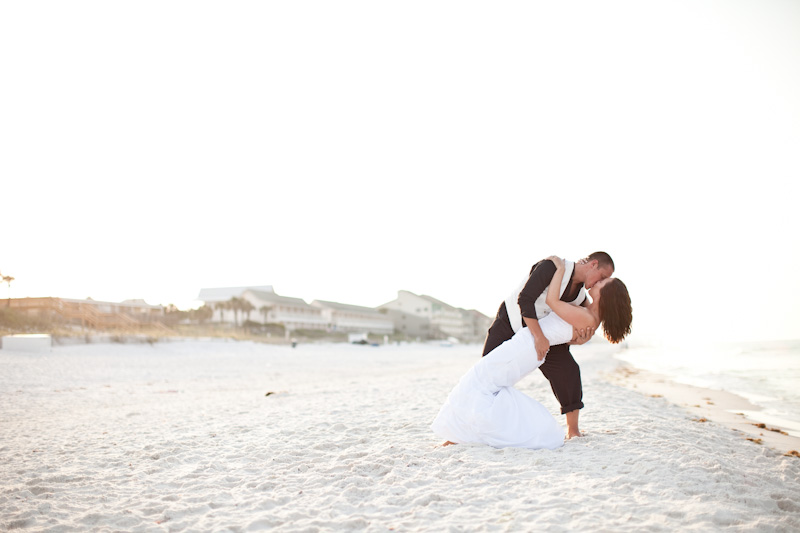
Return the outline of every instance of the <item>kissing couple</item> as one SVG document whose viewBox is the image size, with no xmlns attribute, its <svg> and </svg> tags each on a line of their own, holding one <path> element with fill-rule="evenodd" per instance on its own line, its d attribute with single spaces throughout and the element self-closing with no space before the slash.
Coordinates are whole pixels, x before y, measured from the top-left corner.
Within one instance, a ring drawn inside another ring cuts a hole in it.
<svg viewBox="0 0 800 533">
<path fill-rule="evenodd" d="M 445 440 L 444 445 L 460 443 L 481 443 L 499 448 L 510 447 L 555 449 L 564 444 L 564 430 L 543 405 L 513 387 L 516 383 L 538 368 L 548 380 L 567 420 L 567 439 L 582 436 L 578 426 L 579 410 L 583 408 L 580 369 L 570 352 L 569 345 L 586 343 L 601 325 L 606 338 L 613 343 L 619 343 L 630 333 L 632 314 L 630 297 L 623 281 L 613 277 L 614 263 L 606 252 L 596 252 L 575 263 L 553 256 L 534 264 L 529 275 L 501 305 L 485 341 L 482 358 L 460 380 L 448 397 L 431 426 L 435 434 Z"/>
</svg>

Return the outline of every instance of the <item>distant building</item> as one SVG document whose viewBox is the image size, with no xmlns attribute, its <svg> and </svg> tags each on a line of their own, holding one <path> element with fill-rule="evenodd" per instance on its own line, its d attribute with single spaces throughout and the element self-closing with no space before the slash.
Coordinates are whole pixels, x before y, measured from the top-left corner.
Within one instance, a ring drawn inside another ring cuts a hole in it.
<svg viewBox="0 0 800 533">
<path fill-rule="evenodd" d="M 91 299 L 72 299 L 52 297 L 22 298 L 6 300 L 5 304 L 17 311 L 32 317 L 40 317 L 52 320 L 62 321 L 67 324 L 79 325 L 95 329 L 135 330 L 142 327 L 152 325 L 161 327 L 165 309 L 160 305 L 151 305 L 140 299 L 126 300 L 122 302 L 113 302 L 99 301 Z"/>
<path fill-rule="evenodd" d="M 245 291 L 250 290 L 256 290 L 266 292 L 274 292 L 272 285 L 263 285 L 261 286 L 223 287 L 213 288 L 202 288 L 197 298 L 214 311 L 211 320 L 212 322 L 227 323 L 233 324 L 237 319 L 237 314 L 235 310 L 229 308 L 226 304 L 234 298 L 241 298 Z"/>
<path fill-rule="evenodd" d="M 387 318 L 393 322 L 394 330 L 395 335 L 401 335 L 411 340 L 431 338 L 431 321 L 426 317 L 420 316 L 390 308 L 382 307 L 378 311 L 386 315 Z"/>
<path fill-rule="evenodd" d="M 485 330 L 479 331 L 485 322 L 479 317 L 484 317 L 487 322 L 489 319 L 477 311 L 469 311 L 455 307 L 430 296 L 415 294 L 409 291 L 399 290 L 397 299 L 378 307 L 390 313 L 395 323 L 395 328 L 398 332 L 402 331 L 405 322 L 407 331 L 415 330 L 422 331 L 424 325 L 420 320 L 427 321 L 430 328 L 426 338 L 442 338 L 453 337 L 466 341 L 472 341 L 485 336 Z M 404 314 L 412 316 L 417 319 L 412 319 Z"/>
<path fill-rule="evenodd" d="M 250 320 L 261 322 L 265 324 L 282 324 L 287 330 L 310 329 L 324 330 L 328 328 L 321 309 L 312 306 L 299 298 L 281 296 L 276 293 L 252 289 L 248 289 L 243 293 L 242 298 L 250 302 L 255 308 Z"/>
<path fill-rule="evenodd" d="M 321 310 L 329 330 L 340 332 L 362 332 L 380 334 L 392 334 L 394 330 L 394 324 L 386 315 L 373 308 L 320 300 L 314 300 L 310 305 Z"/>
<path fill-rule="evenodd" d="M 470 325 L 471 333 L 471 340 L 481 341 L 485 340 L 488 330 L 492 323 L 493 319 L 474 309 L 465 311 L 465 318 Z"/>
<path fill-rule="evenodd" d="M 436 338 L 454 337 L 461 340 L 467 340 L 471 338 L 473 334 L 473 329 L 469 320 L 465 317 L 463 309 L 457 308 L 443 302 L 427 295 L 421 295 L 420 298 L 429 302 L 431 310 L 430 316 L 433 333 Z"/>
<path fill-rule="evenodd" d="M 241 297 L 246 290 L 256 290 L 262 292 L 274 292 L 272 285 L 265 285 L 263 286 L 226 287 L 218 288 L 205 288 L 201 289 L 197 299 L 202 301 L 209 305 L 230 300 L 234 297 Z"/>
<path fill-rule="evenodd" d="M 201 289 L 198 298 L 214 310 L 212 321 L 233 324 L 248 321 L 263 324 L 281 324 L 288 330 L 322 330 L 347 333 L 399 334 L 411 339 L 442 339 L 453 337 L 463 341 L 474 341 L 483 339 L 492 320 L 477 311 L 457 308 L 432 297 L 401 290 L 396 299 L 377 308 L 373 308 L 315 299 L 310 305 L 302 299 L 278 295 L 271 285 L 257 286 L 210 288 Z M 250 304 L 247 311 L 231 309 L 230 303 L 232 298 L 243 300 Z"/>
<path fill-rule="evenodd" d="M 277 295 L 271 285 L 259 286 L 230 287 L 201 289 L 197 299 L 214 309 L 212 321 L 224 323 L 242 323 L 246 320 L 264 324 L 281 324 L 288 330 L 309 329 L 326 329 L 326 323 L 319 308 L 312 307 L 302 299 Z M 248 302 L 253 308 L 245 312 L 243 317 L 241 310 L 231 309 L 228 304 L 234 297 Z"/>
</svg>

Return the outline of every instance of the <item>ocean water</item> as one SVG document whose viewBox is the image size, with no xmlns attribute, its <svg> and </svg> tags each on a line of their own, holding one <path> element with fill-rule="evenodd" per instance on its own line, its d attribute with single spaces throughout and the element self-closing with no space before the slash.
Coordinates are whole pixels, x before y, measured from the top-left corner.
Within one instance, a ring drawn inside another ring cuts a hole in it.
<svg viewBox="0 0 800 533">
<path fill-rule="evenodd" d="M 698 344 L 682 346 L 650 345 L 632 346 L 616 352 L 615 357 L 636 367 L 664 375 L 677 382 L 710 389 L 723 390 L 743 397 L 762 409 L 752 414 L 752 418 L 783 427 L 789 434 L 800 437 L 800 340 L 735 343 Z"/>
</svg>

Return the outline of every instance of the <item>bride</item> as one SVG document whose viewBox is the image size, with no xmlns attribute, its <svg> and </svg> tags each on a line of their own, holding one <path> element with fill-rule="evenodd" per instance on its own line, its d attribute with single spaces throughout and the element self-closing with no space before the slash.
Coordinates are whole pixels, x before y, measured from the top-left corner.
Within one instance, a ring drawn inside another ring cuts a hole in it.
<svg viewBox="0 0 800 533">
<path fill-rule="evenodd" d="M 544 363 L 544 359 L 538 360 L 534 344 L 534 338 L 527 328 L 522 328 L 510 339 L 482 358 L 464 375 L 448 397 L 432 424 L 431 428 L 438 437 L 446 439 L 445 445 L 460 443 L 482 443 L 498 448 L 511 447 L 555 449 L 564 443 L 564 430 L 543 405 L 512 386 Z M 627 288 L 619 279 L 609 278 L 599 282 L 588 292 L 593 301 L 585 307 L 575 306 L 559 300 L 559 289 L 565 272 L 564 261 L 557 257 L 550 256 L 557 269 L 549 286 L 546 301 L 552 312 L 538 321 L 543 333 L 551 345 L 566 343 L 576 339 L 578 330 L 591 327 L 593 331 L 602 324 L 606 338 L 613 343 L 619 343 L 630 332 L 631 306 Z"/>
</svg>

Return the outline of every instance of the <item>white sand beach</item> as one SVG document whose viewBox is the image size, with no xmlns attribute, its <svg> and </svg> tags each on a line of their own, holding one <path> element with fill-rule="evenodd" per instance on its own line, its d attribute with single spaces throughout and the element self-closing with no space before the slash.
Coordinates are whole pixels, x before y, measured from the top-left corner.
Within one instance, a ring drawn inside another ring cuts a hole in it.
<svg viewBox="0 0 800 533">
<path fill-rule="evenodd" d="M 190 340 L 150 344 L 95 344 L 56 347 L 46 355 L 0 351 L 0 529 L 42 531 L 525 531 L 614 530 L 637 531 L 800 531 L 800 459 L 783 454 L 799 439 L 781 435 L 786 440 L 758 444 L 705 410 L 654 393 L 609 355 L 610 347 L 589 346 L 574 350 L 584 376 L 583 436 L 556 450 L 495 449 L 476 445 L 441 446 L 428 427 L 451 388 L 481 352 L 478 346 L 300 344 L 297 348 L 220 340 Z M 519 387 L 557 413 L 557 405 L 546 381 L 538 372 Z"/>
</svg>

